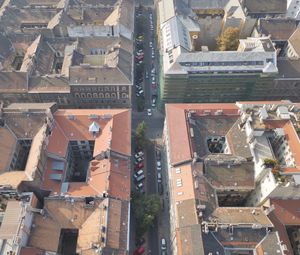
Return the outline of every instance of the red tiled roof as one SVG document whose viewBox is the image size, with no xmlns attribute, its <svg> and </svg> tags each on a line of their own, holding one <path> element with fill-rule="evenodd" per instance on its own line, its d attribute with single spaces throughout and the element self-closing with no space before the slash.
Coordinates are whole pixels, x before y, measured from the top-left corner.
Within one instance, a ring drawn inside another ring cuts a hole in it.
<svg viewBox="0 0 300 255">
<path fill-rule="evenodd" d="M 60 194 L 62 181 L 50 180 L 50 174 L 65 174 L 66 169 L 63 171 L 52 170 L 51 166 L 53 159 L 51 158 L 57 156 L 65 159 L 69 141 L 82 141 L 95 140 L 94 151 L 94 157 L 109 149 L 118 153 L 128 156 L 131 154 L 131 123 L 130 110 L 59 110 L 54 115 L 54 124 L 47 148 L 48 153 L 53 154 L 48 157 L 45 172 L 43 178 L 42 188 Z M 114 155 L 107 159 L 96 159 L 90 162 L 86 182 L 69 182 L 67 194 L 75 196 L 90 196 L 102 194 L 104 191 L 109 193 L 111 196 L 126 200 L 129 200 L 130 192 L 130 166 L 127 159 L 116 158 Z M 93 121 L 100 126 L 100 133 L 96 136 L 89 132 L 89 127 Z M 99 116 L 97 117 L 90 118 L 91 114 Z"/>
<path fill-rule="evenodd" d="M 20 253 L 20 255 L 43 255 L 44 253 L 45 252 L 41 250 L 33 247 L 22 247 Z"/>
<path fill-rule="evenodd" d="M 285 227 L 276 216 L 273 210 L 268 216 L 272 222 L 275 228 L 278 232 L 280 242 L 281 240 L 283 245 L 284 243 L 287 247 L 287 250 L 284 251 L 284 254 L 287 255 L 294 255 L 292 247 Z"/>
<path fill-rule="evenodd" d="M 217 110 L 222 110 L 224 115 L 234 115 L 238 114 L 239 109 L 236 105 L 232 103 L 226 104 L 166 104 L 165 108 L 166 110 L 166 120 L 168 128 L 169 135 L 170 151 L 170 160 L 172 165 L 174 165 L 188 161 L 192 159 L 192 151 L 189 142 L 189 133 L 187 129 L 186 114 L 187 111 L 192 110 L 196 111 L 196 114 L 201 115 L 205 115 L 205 110 L 210 110 L 213 116 Z"/>
<path fill-rule="evenodd" d="M 54 125 L 52 129 L 51 135 L 49 138 L 49 142 L 47 147 L 47 151 L 52 154 L 56 155 L 60 157 L 65 157 L 66 155 L 68 144 L 68 140 L 61 128 L 57 123 L 54 123 Z"/>
<path fill-rule="evenodd" d="M 300 199 L 285 199 L 287 200 L 272 198 L 270 200 L 271 204 L 275 207 L 274 211 L 275 216 L 279 219 L 282 224 L 287 225 L 300 225 L 300 216 L 299 212 L 300 204 Z"/>
<path fill-rule="evenodd" d="M 113 119 L 112 136 L 111 148 L 112 150 L 123 154 L 129 156 L 131 155 L 131 146 L 127 146 L 131 144 L 131 111 L 127 110 L 129 111 L 119 113 L 115 115 Z"/>
</svg>

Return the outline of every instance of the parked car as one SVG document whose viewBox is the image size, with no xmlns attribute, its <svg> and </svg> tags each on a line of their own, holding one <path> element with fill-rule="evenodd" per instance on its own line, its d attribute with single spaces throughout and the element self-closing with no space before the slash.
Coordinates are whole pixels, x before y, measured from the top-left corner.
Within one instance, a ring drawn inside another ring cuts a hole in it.
<svg viewBox="0 0 300 255">
<path fill-rule="evenodd" d="M 135 246 L 140 246 L 144 244 L 145 243 L 145 239 L 146 238 L 142 237 L 141 238 L 136 240 L 135 244 L 137 245 Z"/>
<path fill-rule="evenodd" d="M 161 172 L 158 172 L 157 175 L 157 182 L 160 183 L 162 182 L 162 177 Z"/>
<path fill-rule="evenodd" d="M 144 92 L 143 89 L 142 89 L 137 92 L 141 95 L 143 95 Z"/>
<path fill-rule="evenodd" d="M 136 190 L 138 191 L 143 190 L 143 188 L 144 186 L 142 182 L 138 183 L 136 186 Z"/>
<path fill-rule="evenodd" d="M 137 151 L 135 155 L 135 158 L 138 158 L 144 156 L 144 155 L 143 151 Z"/>
<path fill-rule="evenodd" d="M 156 102 L 157 98 L 152 96 L 152 107 L 155 107 L 156 106 Z M 155 86 L 156 88 L 156 85 Z M 152 87 L 153 87 L 153 86 L 152 85 Z"/>
<path fill-rule="evenodd" d="M 135 164 L 135 170 L 141 169 L 145 166 L 144 165 L 141 161 L 141 163 Z"/>
<path fill-rule="evenodd" d="M 161 168 L 161 161 L 157 161 L 157 170 L 159 170 L 160 172 Z"/>
<path fill-rule="evenodd" d="M 161 195 L 163 195 L 163 186 L 161 182 L 158 182 L 158 193 Z"/>
<path fill-rule="evenodd" d="M 136 164 L 141 163 L 139 162 L 143 162 L 144 158 L 142 157 L 140 157 L 135 160 Z"/>
<path fill-rule="evenodd" d="M 133 255 L 140 255 L 144 254 L 145 250 L 145 248 L 141 246 L 142 247 L 137 248 L 134 252 Z"/>
<path fill-rule="evenodd" d="M 147 114 L 148 116 L 152 116 L 152 109 L 147 109 Z"/>
<path fill-rule="evenodd" d="M 151 40 L 149 43 L 149 47 L 152 48 L 153 46 L 153 44 Z"/>
<path fill-rule="evenodd" d="M 166 245 L 166 241 L 165 238 L 161 238 L 161 249 L 162 251 L 167 249 Z"/>
<path fill-rule="evenodd" d="M 149 78 L 149 74 L 147 70 L 145 73 L 145 78 L 148 79 Z"/>
<path fill-rule="evenodd" d="M 156 150 L 156 159 L 160 161 L 161 159 L 161 151 L 160 150 Z"/>
<path fill-rule="evenodd" d="M 145 179 L 145 175 L 143 174 L 134 179 L 134 182 L 137 183 L 143 181 Z"/>
<path fill-rule="evenodd" d="M 137 171 L 133 176 L 134 178 L 138 178 L 140 175 L 144 174 L 144 171 L 141 169 Z"/>
<path fill-rule="evenodd" d="M 140 65 L 143 61 L 144 57 L 142 56 L 136 56 L 135 59 L 136 63 L 140 63 Z"/>
<path fill-rule="evenodd" d="M 144 52 L 136 52 L 136 55 L 139 56 L 144 56 Z"/>
</svg>

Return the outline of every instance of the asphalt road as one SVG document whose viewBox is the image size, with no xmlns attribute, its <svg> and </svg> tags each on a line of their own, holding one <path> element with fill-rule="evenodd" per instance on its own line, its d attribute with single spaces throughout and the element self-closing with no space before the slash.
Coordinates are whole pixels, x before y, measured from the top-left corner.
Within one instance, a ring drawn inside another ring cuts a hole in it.
<svg viewBox="0 0 300 255">
<path fill-rule="evenodd" d="M 149 79 L 144 79 L 145 105 L 145 112 L 137 112 L 136 98 L 135 91 L 135 86 L 133 87 L 132 100 L 132 131 L 135 130 L 139 122 L 145 121 L 147 128 L 147 137 L 150 142 L 145 151 L 145 168 L 144 168 L 146 175 L 145 185 L 147 194 L 158 194 L 157 185 L 157 176 L 155 152 L 155 148 L 158 147 L 163 151 L 162 146 L 162 137 L 164 117 L 157 109 L 152 108 L 153 113 L 152 116 L 147 116 L 146 108 L 151 108 L 151 100 L 152 96 L 155 92 L 151 86 L 151 70 L 153 65 L 156 66 L 157 72 L 159 67 L 155 65 L 160 61 L 151 58 L 151 49 L 149 46 L 150 39 L 156 49 L 156 44 L 154 35 L 154 31 L 150 31 L 149 10 L 150 7 L 153 14 L 153 22 L 155 22 L 155 15 L 153 11 L 153 1 L 149 0 L 143 0 L 147 2 L 147 8 L 143 8 L 143 14 L 146 19 L 146 26 L 147 28 L 144 32 L 144 63 L 145 71 L 147 70 L 149 74 Z M 160 241 L 162 237 L 166 238 L 168 244 L 169 242 L 169 222 L 167 189 L 166 180 L 167 182 L 166 168 L 163 168 L 162 171 L 164 191 L 164 195 L 161 198 L 164 204 L 164 208 L 155 225 L 151 228 L 149 230 L 147 234 L 147 246 L 148 248 L 145 254 L 160 255 Z M 134 234 L 135 224 L 133 219 L 133 215 L 131 215 L 131 243 L 130 245 L 132 254 L 135 248 L 134 241 Z M 134 150 L 134 139 L 133 141 L 133 152 Z M 157 58 L 157 49 L 155 50 Z"/>
</svg>

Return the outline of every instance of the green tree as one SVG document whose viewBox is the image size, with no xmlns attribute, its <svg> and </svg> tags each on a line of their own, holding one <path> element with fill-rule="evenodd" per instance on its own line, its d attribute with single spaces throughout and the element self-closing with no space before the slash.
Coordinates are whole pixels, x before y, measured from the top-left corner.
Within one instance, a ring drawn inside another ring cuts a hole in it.
<svg viewBox="0 0 300 255">
<path fill-rule="evenodd" d="M 240 32 L 238 28 L 230 27 L 228 27 L 223 33 L 221 36 L 217 38 L 217 44 L 218 50 L 223 51 L 233 51 L 237 50 L 239 43 L 239 36 Z"/>
<path fill-rule="evenodd" d="M 160 197 L 156 195 L 143 195 L 138 193 L 134 193 L 132 196 L 132 206 L 136 222 L 136 237 L 139 238 L 148 230 L 151 225 L 152 227 L 156 218 L 160 212 L 161 208 Z"/>
<path fill-rule="evenodd" d="M 147 143 L 146 134 L 147 126 L 146 128 L 146 123 L 143 121 L 139 123 L 136 129 L 136 135 L 135 133 L 137 147 L 142 148 L 144 148 L 145 147 Z"/>
</svg>

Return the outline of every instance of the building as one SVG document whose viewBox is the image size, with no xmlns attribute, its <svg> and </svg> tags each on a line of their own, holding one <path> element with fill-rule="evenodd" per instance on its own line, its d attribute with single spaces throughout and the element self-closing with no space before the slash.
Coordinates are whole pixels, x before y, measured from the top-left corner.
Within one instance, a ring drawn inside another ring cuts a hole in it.
<svg viewBox="0 0 300 255">
<path fill-rule="evenodd" d="M 285 49 L 285 56 L 291 59 L 299 59 L 300 55 L 299 43 L 300 37 L 300 30 L 298 27 L 290 37 L 288 40 L 288 43 Z"/>
<path fill-rule="evenodd" d="M 270 194 L 269 199 L 265 205 L 268 209 L 268 216 L 272 222 L 276 227 L 278 231 L 280 238 L 287 249 L 286 254 L 299 254 L 299 232 L 300 226 L 298 210 L 299 206 L 299 190 L 298 181 L 286 187 L 279 187 L 274 191 Z"/>
<path fill-rule="evenodd" d="M 300 12 L 300 6 L 298 0 L 288 0 L 287 3 L 287 9 L 286 16 L 289 17 L 294 18 L 298 20 L 299 20 L 300 16 L 299 10 Z"/>
<path fill-rule="evenodd" d="M 67 254 L 90 254 L 96 252 L 103 255 L 115 252 L 122 254 L 128 254 L 129 250 L 130 195 L 131 143 L 131 125 L 130 110 L 125 109 L 103 110 L 58 110 L 55 103 L 34 104 L 30 103 L 14 104 L 1 109 L 0 146 L 1 153 L 0 166 L 0 194 L 18 194 L 22 192 L 34 192 L 39 200 L 35 214 L 32 218 L 33 223 L 28 225 L 27 239 L 20 245 L 26 253 L 37 251 Z"/>
<path fill-rule="evenodd" d="M 299 104 L 295 104 L 288 101 L 258 101 L 254 102 L 238 102 L 234 104 L 167 104 L 164 131 L 164 140 L 166 148 L 170 204 L 170 215 L 171 233 L 176 233 L 175 237 L 171 234 L 173 254 L 239 254 L 242 250 L 248 254 L 285 254 L 290 249 L 281 242 L 280 230 L 274 222 L 269 220 L 266 202 L 277 189 L 292 185 L 294 179 L 298 179 L 300 175 L 298 162 L 299 156 L 300 141 L 298 136 L 299 128 Z M 269 160 L 273 165 L 268 164 Z"/>
<path fill-rule="evenodd" d="M 57 102 L 60 108 L 127 108 L 131 106 L 131 89 L 133 82 L 133 14 L 134 10 L 131 1 L 125 0 L 112 1 L 104 5 L 100 2 L 92 5 L 89 1 L 74 2 L 70 1 L 43 2 L 22 1 L 11 0 L 6 2 L 1 19 L 2 29 L 0 38 L 1 42 L 0 95 L 0 100 L 4 101 L 5 105 L 16 102 Z"/>
<path fill-rule="evenodd" d="M 33 193 L 29 192 L 18 194 L 10 189 L 10 192 L 5 192 L 2 188 L 0 192 L 1 204 L 1 213 L 0 240 L 1 254 L 21 254 L 22 247 L 26 245 L 30 236 L 30 231 L 35 213 L 42 211 L 36 208 L 38 201 Z"/>
<path fill-rule="evenodd" d="M 296 20 L 283 18 L 286 11 L 286 1 L 273 0 L 263 4 L 258 1 L 241 1 L 237 0 L 223 1 L 175 1 L 161 0 L 158 4 L 160 50 L 161 62 L 160 96 L 162 103 L 186 103 L 233 102 L 241 100 L 281 100 L 285 99 L 294 100 L 295 94 L 299 94 L 298 88 L 290 86 L 288 81 L 277 82 L 278 75 L 277 57 L 281 49 L 280 56 L 285 56 L 286 48 L 297 26 Z M 216 40 L 228 27 L 234 27 L 240 29 L 240 45 L 236 51 L 218 51 L 216 47 Z"/>
<path fill-rule="evenodd" d="M 280 51 L 279 55 L 286 45 L 288 40 L 292 34 L 293 34 L 297 27 L 297 22 L 295 19 L 287 18 L 263 18 L 259 19 L 257 24 L 252 33 L 252 36 L 255 37 L 270 36 L 270 38 L 275 45 L 275 47 L 277 51 L 281 50 Z"/>
</svg>

